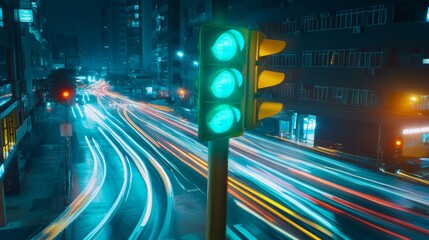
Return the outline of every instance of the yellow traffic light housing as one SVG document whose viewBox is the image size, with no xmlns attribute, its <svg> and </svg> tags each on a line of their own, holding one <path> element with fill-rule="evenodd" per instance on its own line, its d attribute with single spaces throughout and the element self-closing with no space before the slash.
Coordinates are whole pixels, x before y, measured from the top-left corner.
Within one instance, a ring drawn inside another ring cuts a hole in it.
<svg viewBox="0 0 429 240">
<path fill-rule="evenodd" d="M 285 73 L 265 70 L 261 65 L 260 58 L 266 56 L 281 52 L 286 47 L 286 41 L 267 39 L 263 33 L 254 30 L 251 34 L 251 40 L 249 54 L 249 71 L 246 96 L 246 106 L 245 129 L 254 129 L 260 124 L 261 120 L 278 114 L 283 109 L 283 104 L 275 102 L 263 102 L 259 90 L 265 88 L 277 85 L 283 82 L 285 77 Z"/>
</svg>

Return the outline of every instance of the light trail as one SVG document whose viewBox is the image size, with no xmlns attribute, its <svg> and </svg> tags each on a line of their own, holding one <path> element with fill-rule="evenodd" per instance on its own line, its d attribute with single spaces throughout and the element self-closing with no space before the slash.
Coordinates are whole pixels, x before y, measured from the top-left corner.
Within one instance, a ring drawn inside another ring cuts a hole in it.
<svg viewBox="0 0 429 240">
<path fill-rule="evenodd" d="M 104 183 L 106 175 L 106 163 L 102 157 L 101 161 L 97 154 L 91 145 L 89 140 L 87 136 L 84 137 L 92 155 L 94 162 L 93 171 L 92 175 L 88 184 L 85 188 L 73 201 L 65 211 L 43 230 L 31 239 L 53 239 L 57 237 L 62 232 L 85 210 L 99 192 L 101 188 Z"/>
<path fill-rule="evenodd" d="M 127 165 L 126 160 L 124 156 L 112 141 L 100 127 L 99 130 L 104 137 L 119 157 L 122 166 L 123 172 L 123 183 L 120 191 L 115 201 L 112 206 L 99 223 L 84 239 L 95 239 L 100 234 L 102 229 L 106 224 L 106 223 L 110 221 L 112 217 L 117 211 L 119 207 L 124 201 L 126 196 L 125 194 L 128 188 L 130 189 L 128 181 L 129 177 L 129 172 L 131 172 L 131 166 Z M 98 152 L 102 157 L 102 152 L 98 144 L 94 140 L 94 144 L 96 147 Z"/>
<path fill-rule="evenodd" d="M 392 237 L 403 239 L 408 238 L 396 232 L 398 226 L 420 232 L 426 235 L 428 230 L 406 221 L 393 218 L 381 212 L 363 207 L 362 205 L 346 201 L 338 196 L 353 197 L 358 197 L 360 201 L 385 207 L 427 220 L 428 215 L 414 211 L 385 199 L 386 196 L 393 195 L 392 200 L 407 199 L 417 204 L 428 205 L 429 200 L 425 194 L 421 194 L 375 179 L 379 175 L 365 171 L 358 167 L 335 160 L 306 150 L 288 146 L 284 144 L 251 134 L 245 133 L 243 137 L 231 139 L 230 150 L 230 172 L 241 177 L 254 185 L 264 187 L 271 192 L 270 196 L 258 192 L 247 185 L 243 185 L 253 191 L 248 191 L 239 185 L 230 186 L 229 191 L 233 196 L 241 201 L 240 206 L 248 209 L 259 216 L 268 220 L 273 218 L 264 212 L 266 211 L 297 229 L 301 228 L 305 230 L 306 226 L 301 226 L 296 222 L 291 223 L 284 219 L 286 217 L 273 209 L 286 203 L 273 200 L 276 198 L 287 201 L 289 205 L 300 209 L 307 215 L 328 227 L 324 233 L 330 233 L 331 229 L 335 234 L 327 236 L 346 238 L 332 223 L 338 224 L 335 219 L 335 215 L 347 216 L 350 220 L 368 227 L 372 228 L 374 232 L 382 232 Z M 130 114 L 156 134 L 163 134 L 162 140 L 158 140 L 148 131 L 143 132 L 157 143 L 156 148 L 165 150 L 202 176 L 207 178 L 207 164 L 203 159 L 207 159 L 207 148 L 196 141 L 196 130 L 195 126 L 172 116 L 168 113 L 140 103 L 133 103 L 137 110 L 152 120 L 157 121 L 154 125 L 133 113 Z M 255 167 L 249 166 L 257 166 L 260 172 L 263 168 L 270 176 L 251 173 L 256 171 Z M 285 194 L 293 193 L 296 197 L 305 202 L 305 206 Z M 313 195 L 313 197 L 293 187 L 297 185 Z M 363 192 L 367 191 L 385 195 L 381 197 Z M 278 177 L 277 182 L 269 180 L 273 175 Z M 359 190 L 347 186 L 347 183 L 364 190 Z M 245 168 L 249 168 L 248 175 L 243 174 Z M 292 156 L 286 156 L 284 152 L 290 152 Z M 181 130 L 190 135 L 182 134 Z M 317 187 L 311 186 L 318 182 Z M 245 167 L 240 170 L 237 166 Z M 136 124 L 132 128 L 139 128 Z M 291 157 L 298 154 L 300 157 Z M 283 179 L 288 180 L 287 185 Z M 336 193 L 334 195 L 326 191 Z M 299 215 L 290 210 L 294 214 Z"/>
</svg>

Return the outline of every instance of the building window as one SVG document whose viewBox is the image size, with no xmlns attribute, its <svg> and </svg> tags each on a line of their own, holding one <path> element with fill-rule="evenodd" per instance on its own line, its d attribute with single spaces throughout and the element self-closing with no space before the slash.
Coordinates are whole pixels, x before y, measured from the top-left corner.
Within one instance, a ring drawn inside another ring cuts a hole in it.
<svg viewBox="0 0 429 240">
<path fill-rule="evenodd" d="M 386 23 L 387 11 L 384 5 L 374 5 L 376 6 L 371 6 L 367 8 L 363 8 L 353 9 L 338 11 L 336 14 L 336 28 L 341 29 L 346 28 L 350 28 L 356 26 L 366 26 L 381 25 Z"/>
<path fill-rule="evenodd" d="M 382 59 L 383 51 L 371 51 L 351 49 L 337 49 L 335 50 L 313 50 L 303 51 L 302 56 L 302 67 L 336 67 L 359 68 L 381 68 L 382 63 Z"/>
<path fill-rule="evenodd" d="M 139 9 L 139 5 L 131 5 L 133 6 L 128 6 L 126 9 L 127 12 L 134 11 L 140 10 Z"/>
<path fill-rule="evenodd" d="M 419 110 L 424 111 L 429 111 L 429 95 L 423 95 L 420 97 L 419 106 Z"/>
<path fill-rule="evenodd" d="M 321 86 L 318 85 L 314 86 L 307 84 L 301 84 L 299 90 L 299 99 L 307 99 L 315 101 L 332 102 L 345 105 L 349 105 L 370 108 L 374 108 L 378 107 L 379 101 L 377 93 L 373 90 L 361 89 L 355 89 L 335 87 Z"/>
<path fill-rule="evenodd" d="M 371 7 L 341 10 L 334 13 L 326 12 L 321 13 L 316 15 L 311 15 L 305 16 L 301 18 L 301 27 L 302 31 L 307 32 L 324 31 L 326 30 L 343 29 L 351 28 L 361 26 L 368 26 L 381 25 L 386 23 L 387 11 L 386 7 L 382 5 L 369 6 Z"/>
<path fill-rule="evenodd" d="M 425 145 L 429 145 L 429 133 L 426 133 L 422 134 L 422 143 Z"/>
<path fill-rule="evenodd" d="M 329 100 L 328 96 L 329 88 L 325 86 L 314 86 L 314 95 L 313 99 L 317 101 L 327 101 Z"/>
<path fill-rule="evenodd" d="M 301 84 L 299 88 L 299 98 L 302 99 L 311 99 L 311 94 L 313 87 L 312 85 L 305 84 Z"/>
<path fill-rule="evenodd" d="M 272 66 L 281 67 L 295 67 L 296 65 L 296 52 L 294 51 L 286 51 L 272 56 L 271 59 L 271 64 Z"/>
<path fill-rule="evenodd" d="M 297 19 L 295 18 L 288 18 L 284 21 L 282 21 L 281 32 L 283 34 L 289 34 L 293 33 L 294 34 L 297 30 Z"/>
<path fill-rule="evenodd" d="M 294 97 L 295 85 L 292 83 L 285 82 L 280 85 L 281 86 L 277 88 L 273 88 L 272 91 L 280 97 L 285 98 L 292 98 Z"/>
<path fill-rule="evenodd" d="M 3 9 L 4 8 L 0 7 L 0 27 L 3 27 L 4 26 L 3 17 Z"/>
<path fill-rule="evenodd" d="M 7 53 L 7 49 L 5 45 L 0 44 L 0 83 L 1 81 L 5 81 L 8 79 L 7 64 L 7 58 L 8 60 Z"/>
<path fill-rule="evenodd" d="M 2 147 L 3 155 L 3 159 L 7 159 L 10 153 L 14 148 L 16 143 L 15 132 L 15 122 L 16 120 L 15 115 L 15 111 L 13 111 L 3 119 L 2 120 L 3 140 Z"/>
<path fill-rule="evenodd" d="M 139 21 L 138 20 L 136 21 L 128 21 L 127 27 L 130 28 L 139 28 Z"/>
<path fill-rule="evenodd" d="M 12 99 L 12 86 L 9 82 L 9 84 L 7 84 L 0 86 L 0 107 L 7 103 L 8 102 Z"/>
<path fill-rule="evenodd" d="M 343 104 L 347 104 L 347 97 L 348 89 L 346 88 L 333 88 L 332 93 L 332 101 L 338 103 Z"/>
<path fill-rule="evenodd" d="M 330 12 L 325 12 L 317 15 L 313 15 L 305 16 L 301 18 L 301 23 L 302 31 L 307 32 L 322 31 L 334 29 L 335 27 L 334 23 L 335 19 Z"/>
</svg>

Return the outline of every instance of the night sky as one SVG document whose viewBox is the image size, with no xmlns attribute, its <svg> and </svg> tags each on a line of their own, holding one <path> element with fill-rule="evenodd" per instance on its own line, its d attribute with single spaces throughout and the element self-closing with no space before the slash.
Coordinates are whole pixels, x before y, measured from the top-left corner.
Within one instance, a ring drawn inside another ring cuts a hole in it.
<svg viewBox="0 0 429 240">
<path fill-rule="evenodd" d="M 92 65 L 95 61 L 99 66 L 101 54 L 101 10 L 102 0 L 46 0 L 46 15 L 48 31 L 54 33 L 60 33 L 68 36 L 72 36 L 76 35 L 78 38 L 79 45 L 82 49 L 82 66 Z"/>
</svg>

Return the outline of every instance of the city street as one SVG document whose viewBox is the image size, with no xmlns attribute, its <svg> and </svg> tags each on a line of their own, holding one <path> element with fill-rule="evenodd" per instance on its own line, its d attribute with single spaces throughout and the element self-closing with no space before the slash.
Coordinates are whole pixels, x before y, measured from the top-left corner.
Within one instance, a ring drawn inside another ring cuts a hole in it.
<svg viewBox="0 0 429 240">
<path fill-rule="evenodd" d="M 197 240 L 257 240 L 309 239 L 332 240 L 412 240 L 429 239 L 429 31 L 429 1 L 422 1 L 214 0 L 139 0 L 0 0 L 0 240 L 90 239 Z"/>
<path fill-rule="evenodd" d="M 203 240 L 205 232 L 207 162 L 207 148 L 196 139 L 196 125 L 177 116 L 171 108 L 132 101 L 121 95 L 108 91 L 105 85 L 100 85 L 89 93 L 95 96 L 85 105 L 76 105 L 71 108 L 75 132 L 73 167 L 73 208 L 49 230 L 59 233 L 55 228 L 69 226 L 67 235 L 74 239 L 95 236 L 118 239 L 139 236 L 142 240 L 156 236 L 172 239 L 188 236 Z M 254 239 L 324 239 L 328 238 L 343 239 L 420 239 L 428 235 L 428 187 L 411 182 L 407 182 L 390 175 L 339 161 L 314 151 L 300 148 L 266 136 L 245 133 L 243 137 L 230 139 L 229 160 L 229 189 L 227 221 L 227 237 L 231 239 L 243 238 Z"/>
</svg>

